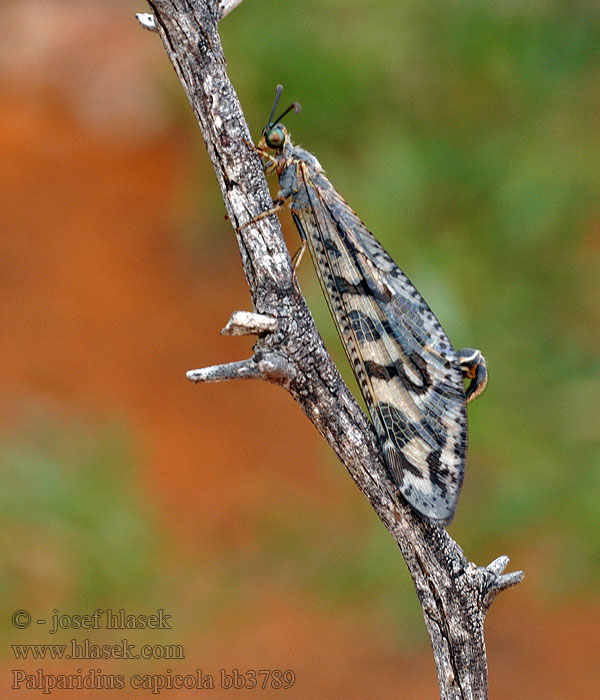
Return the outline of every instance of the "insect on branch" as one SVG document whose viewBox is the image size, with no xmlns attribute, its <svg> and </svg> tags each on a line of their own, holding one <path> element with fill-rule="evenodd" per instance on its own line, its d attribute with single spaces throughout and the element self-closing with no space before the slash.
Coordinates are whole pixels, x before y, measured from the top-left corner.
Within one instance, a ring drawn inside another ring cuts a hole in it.
<svg viewBox="0 0 600 700">
<path fill-rule="evenodd" d="M 239 4 L 239 0 L 185 0 L 148 0 L 155 20 L 137 18 L 148 29 L 155 27 L 194 110 L 212 162 L 230 220 L 237 235 L 243 267 L 251 294 L 254 312 L 235 312 L 223 332 L 229 334 L 257 334 L 253 358 L 191 371 L 187 377 L 196 383 L 244 378 L 259 378 L 280 383 L 289 391 L 334 450 L 399 547 L 420 599 L 435 658 L 441 700 L 485 699 L 487 695 L 487 668 L 482 624 L 489 605 L 496 593 L 521 581 L 522 572 L 503 573 L 509 558 L 502 555 L 483 568 L 467 560 L 459 546 L 441 526 L 426 522 L 405 504 L 383 461 L 374 428 L 362 412 L 327 353 L 304 302 L 294 289 L 291 261 L 276 216 L 265 217 L 249 226 L 241 225 L 273 207 L 259 158 L 247 145 L 252 140 L 238 100 L 225 71 L 225 62 L 217 29 L 218 21 Z M 369 239 L 372 254 L 359 256 L 368 288 L 385 302 L 393 285 L 387 280 L 379 285 L 376 266 L 389 265 L 387 258 Z M 422 365 L 417 362 L 408 379 L 418 383 Z M 307 208 L 299 223 L 306 228 L 312 214 Z M 344 242 L 354 244 L 357 236 L 350 231 Z M 429 461 L 435 466 L 437 458 L 434 454 Z M 301 158 L 310 164 L 310 154 Z M 272 145 L 277 134 L 270 133 Z"/>
</svg>

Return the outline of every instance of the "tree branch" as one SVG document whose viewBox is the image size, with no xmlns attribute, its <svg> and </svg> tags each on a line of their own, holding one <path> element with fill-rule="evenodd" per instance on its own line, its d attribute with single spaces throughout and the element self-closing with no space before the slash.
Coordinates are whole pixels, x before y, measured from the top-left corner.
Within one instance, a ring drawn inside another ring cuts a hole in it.
<svg viewBox="0 0 600 700">
<path fill-rule="evenodd" d="M 522 572 L 502 573 L 509 559 L 501 556 L 485 568 L 469 562 L 443 528 L 424 522 L 402 501 L 385 468 L 372 425 L 360 409 L 328 355 L 305 304 L 292 282 L 291 264 L 276 216 L 265 216 L 252 223 L 247 223 L 273 206 L 260 162 L 250 145 L 251 138 L 236 95 L 228 79 L 217 26 L 219 20 L 242 0 L 148 0 L 154 14 L 155 24 L 166 51 L 182 83 L 197 118 L 214 168 L 228 215 L 236 231 L 244 269 L 256 315 L 239 316 L 230 328 L 259 334 L 252 359 L 187 373 L 192 381 L 210 381 L 246 377 L 262 378 L 285 386 L 333 449 L 398 545 L 414 583 L 433 648 L 442 700 L 481 699 L 487 698 L 487 670 L 483 632 L 484 616 L 496 593 L 522 580 Z"/>
</svg>

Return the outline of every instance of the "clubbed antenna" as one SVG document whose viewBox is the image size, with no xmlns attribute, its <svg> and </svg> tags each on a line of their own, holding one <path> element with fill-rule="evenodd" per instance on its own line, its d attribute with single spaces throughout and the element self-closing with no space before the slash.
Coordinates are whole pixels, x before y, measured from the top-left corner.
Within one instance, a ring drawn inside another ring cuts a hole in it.
<svg viewBox="0 0 600 700">
<path fill-rule="evenodd" d="M 286 115 L 293 109 L 295 114 L 300 113 L 301 107 L 298 102 L 293 102 L 277 119 L 273 120 L 273 115 L 275 112 L 280 97 L 283 90 L 283 86 L 279 83 L 276 88 L 275 95 L 275 99 L 272 107 L 267 125 L 265 128 L 267 129 L 276 124 Z"/>
<path fill-rule="evenodd" d="M 274 101 L 269 117 L 268 121 L 267 126 L 269 126 L 273 123 L 272 120 L 275 111 L 277 107 L 278 102 L 283 90 L 283 86 L 281 84 L 277 84 L 275 92 L 275 97 Z"/>
</svg>

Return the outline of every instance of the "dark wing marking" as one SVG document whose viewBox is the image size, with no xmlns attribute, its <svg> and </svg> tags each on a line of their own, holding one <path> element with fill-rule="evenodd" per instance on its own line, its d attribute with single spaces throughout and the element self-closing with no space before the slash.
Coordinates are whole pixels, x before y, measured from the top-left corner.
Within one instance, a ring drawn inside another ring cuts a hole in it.
<svg viewBox="0 0 600 700">
<path fill-rule="evenodd" d="M 297 226 L 308 241 L 320 281 L 345 348 L 372 416 L 387 464 L 404 497 L 416 510 L 429 519 L 444 523 L 452 519 L 462 482 L 466 449 L 466 418 L 463 379 L 456 355 L 441 326 L 422 297 L 352 210 L 323 175 L 312 172 L 304 161 L 296 162 L 298 186 L 307 192 L 295 198 L 292 209 Z"/>
</svg>

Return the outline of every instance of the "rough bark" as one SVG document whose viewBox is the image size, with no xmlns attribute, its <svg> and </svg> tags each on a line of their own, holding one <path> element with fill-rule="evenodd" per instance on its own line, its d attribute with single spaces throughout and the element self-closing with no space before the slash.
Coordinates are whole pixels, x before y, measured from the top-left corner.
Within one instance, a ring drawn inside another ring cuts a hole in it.
<svg viewBox="0 0 600 700">
<path fill-rule="evenodd" d="M 414 583 L 432 645 L 442 700 L 487 698 L 487 671 L 483 630 L 484 617 L 496 593 L 521 581 L 522 572 L 503 574 L 509 558 L 502 556 L 483 568 L 467 560 L 456 542 L 440 527 L 424 522 L 401 500 L 385 469 L 372 425 L 360 409 L 328 355 L 305 304 L 292 282 L 291 262 L 275 214 L 247 224 L 272 206 L 269 191 L 236 95 L 226 73 L 218 29 L 218 21 L 242 0 L 148 0 L 155 21 L 149 15 L 137 16 L 145 28 L 157 31 L 195 112 L 212 162 L 230 220 L 236 231 L 244 269 L 255 313 L 236 312 L 224 331 L 231 334 L 250 333 L 259 335 L 251 359 L 187 373 L 192 381 L 217 381 L 236 378 L 261 378 L 285 386 L 333 449 L 398 545 Z"/>
</svg>

